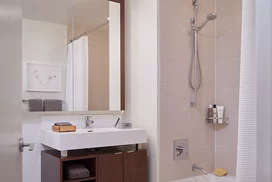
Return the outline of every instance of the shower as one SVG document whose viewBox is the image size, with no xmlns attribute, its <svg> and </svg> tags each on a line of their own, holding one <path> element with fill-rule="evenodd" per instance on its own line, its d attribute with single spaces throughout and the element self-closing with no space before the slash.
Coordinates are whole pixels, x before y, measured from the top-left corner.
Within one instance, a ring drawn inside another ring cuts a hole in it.
<svg viewBox="0 0 272 182">
<path fill-rule="evenodd" d="M 198 50 L 198 34 L 201 30 L 208 22 L 216 19 L 217 18 L 217 14 L 215 13 L 211 13 L 207 15 L 206 20 L 202 22 L 198 27 L 197 23 L 199 4 L 199 0 L 192 0 L 194 8 L 194 18 L 190 19 L 192 34 L 193 32 L 193 47 L 191 57 L 190 67 L 188 76 L 188 80 L 190 88 L 192 89 L 194 93 L 191 100 L 190 105 L 192 107 L 196 107 L 197 105 L 197 93 L 200 88 L 202 84 L 202 77 L 201 68 Z"/>
</svg>

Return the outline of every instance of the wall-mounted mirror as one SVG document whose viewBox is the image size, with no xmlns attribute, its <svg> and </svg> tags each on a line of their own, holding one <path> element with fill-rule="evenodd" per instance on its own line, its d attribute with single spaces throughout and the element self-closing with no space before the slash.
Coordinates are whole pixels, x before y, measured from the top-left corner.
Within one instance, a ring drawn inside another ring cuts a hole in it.
<svg viewBox="0 0 272 182">
<path fill-rule="evenodd" d="M 23 95 L 24 109 L 31 111 L 72 111 L 125 110 L 125 60 L 124 9 L 124 0 L 24 0 L 23 5 L 22 35 L 23 59 Z"/>
</svg>

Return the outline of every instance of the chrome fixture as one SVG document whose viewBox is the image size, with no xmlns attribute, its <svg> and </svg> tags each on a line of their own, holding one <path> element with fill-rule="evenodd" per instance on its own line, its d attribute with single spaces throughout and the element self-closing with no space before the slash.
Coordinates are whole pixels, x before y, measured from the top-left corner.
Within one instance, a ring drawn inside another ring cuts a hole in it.
<svg viewBox="0 0 272 182">
<path fill-rule="evenodd" d="M 204 168 L 200 167 L 195 164 L 192 166 L 192 170 L 195 171 L 203 171 L 201 172 L 205 175 L 207 175 L 206 170 L 205 172 Z"/>
<path fill-rule="evenodd" d="M 199 2 L 199 0 L 192 0 L 192 4 L 195 6 L 198 6 Z"/>
<path fill-rule="evenodd" d="M 79 39 L 84 36 L 86 36 L 91 33 L 109 24 L 110 23 L 109 16 L 106 21 L 98 25 L 97 25 L 94 27 L 90 29 L 85 32 L 84 32 L 77 36 L 71 39 L 70 42 L 71 43 Z"/>
<path fill-rule="evenodd" d="M 24 139 L 21 137 L 19 140 L 19 151 L 22 152 L 23 152 L 25 147 L 29 147 L 29 151 L 33 151 L 35 146 L 35 144 L 33 143 L 24 143 Z"/>
<path fill-rule="evenodd" d="M 175 161 L 180 160 L 185 160 L 189 158 L 189 140 L 187 139 L 177 139 L 179 140 L 174 140 L 173 145 L 173 158 Z"/>
<path fill-rule="evenodd" d="M 198 47 L 198 34 L 201 30 L 208 22 L 216 19 L 217 18 L 217 14 L 216 13 L 212 13 L 208 14 L 205 21 L 198 26 L 197 23 L 199 4 L 199 0 L 193 0 L 192 3 L 195 8 L 194 9 L 194 17 L 190 19 L 191 26 L 191 30 L 193 34 L 193 47 L 191 57 L 190 70 L 189 68 L 188 79 L 189 85 L 193 92 L 192 101 L 191 99 L 190 106 L 192 107 L 196 107 L 197 105 L 197 93 L 199 90 L 202 84 L 202 74 L 199 56 Z"/>
<path fill-rule="evenodd" d="M 176 149 L 177 153 L 178 152 L 177 156 L 181 156 L 182 152 L 183 154 L 184 149 L 185 148 L 181 146 L 177 146 Z"/>
<path fill-rule="evenodd" d="M 215 20 L 217 17 L 216 13 L 210 13 L 209 15 L 208 13 L 206 20 L 197 28 L 200 30 L 210 21 Z"/>
<path fill-rule="evenodd" d="M 86 123 L 85 129 L 90 129 L 92 124 L 94 123 L 94 119 L 93 121 L 92 116 L 86 116 L 85 119 L 85 125 Z"/>
</svg>

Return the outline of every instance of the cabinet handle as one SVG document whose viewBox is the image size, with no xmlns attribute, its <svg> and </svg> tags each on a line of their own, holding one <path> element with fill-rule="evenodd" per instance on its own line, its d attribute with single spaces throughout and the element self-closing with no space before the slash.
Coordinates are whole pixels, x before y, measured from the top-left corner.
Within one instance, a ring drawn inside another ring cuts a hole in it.
<svg viewBox="0 0 272 182">
<path fill-rule="evenodd" d="M 127 151 L 127 153 L 134 153 L 136 151 Z"/>
<path fill-rule="evenodd" d="M 119 155 L 123 153 L 122 152 L 119 152 L 115 153 L 115 155 Z"/>
</svg>

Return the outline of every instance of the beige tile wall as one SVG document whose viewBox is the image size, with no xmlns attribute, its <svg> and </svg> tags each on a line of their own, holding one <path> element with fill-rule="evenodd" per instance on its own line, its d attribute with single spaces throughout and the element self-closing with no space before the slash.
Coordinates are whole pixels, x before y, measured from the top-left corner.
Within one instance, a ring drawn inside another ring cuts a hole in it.
<svg viewBox="0 0 272 182">
<path fill-rule="evenodd" d="M 198 95 L 198 108 L 190 108 L 191 91 L 188 84 L 188 74 L 192 48 L 192 40 L 189 34 L 190 28 L 189 20 L 193 15 L 193 8 L 191 0 L 160 0 L 160 28 L 161 34 L 160 39 L 161 43 L 160 80 L 160 137 L 160 182 L 167 182 L 193 176 L 199 174 L 192 172 L 191 167 L 195 163 L 205 168 L 209 172 L 213 171 L 215 164 L 215 155 L 214 151 L 215 145 L 215 129 L 213 125 L 207 125 L 205 122 L 206 112 L 209 104 L 215 103 L 215 47 L 216 39 L 215 22 L 211 22 L 200 32 L 199 49 L 199 53 L 201 60 L 203 83 Z M 189 160 L 173 161 L 173 141 L 177 139 L 189 139 Z M 206 0 L 200 2 L 199 23 L 205 19 L 207 14 L 211 12 L 215 12 L 215 0 Z"/>
<path fill-rule="evenodd" d="M 230 118 L 228 126 L 216 126 L 216 156 L 215 160 L 217 168 L 226 168 L 229 172 L 230 175 L 236 175 L 237 146 L 238 130 L 238 120 L 239 98 L 239 85 L 240 61 L 241 39 L 242 2 L 243 0 L 216 0 L 216 9 L 218 16 L 216 23 L 217 30 L 216 47 L 216 99 L 217 105 L 224 105 L 226 108 L 225 116 Z"/>
<path fill-rule="evenodd" d="M 208 172 L 212 172 L 215 167 L 222 167 L 228 169 L 230 175 L 236 175 L 237 143 L 238 109 L 239 105 L 239 83 L 241 36 L 242 0 L 210 0 L 200 1 L 199 23 L 205 18 L 208 13 L 217 11 L 218 15 L 217 21 L 209 22 L 200 33 L 199 42 L 199 51 L 201 62 L 203 78 L 203 84 L 198 95 L 198 108 L 189 108 L 191 93 L 188 84 L 188 73 L 192 47 L 192 40 L 189 33 L 190 27 L 189 19 L 193 16 L 193 7 L 190 0 L 160 0 L 160 27 L 161 34 L 160 39 L 161 43 L 160 82 L 160 109 L 161 113 L 160 120 L 160 181 L 165 182 L 190 177 L 196 175 L 191 169 L 192 164 L 196 163 L 204 167 Z M 226 116 L 230 118 L 228 126 L 216 126 L 208 125 L 204 122 L 208 104 L 215 103 L 226 106 Z M 179 161 L 173 161 L 173 141 L 176 139 L 189 139 L 189 151 L 190 155 L 189 160 Z"/>
</svg>

